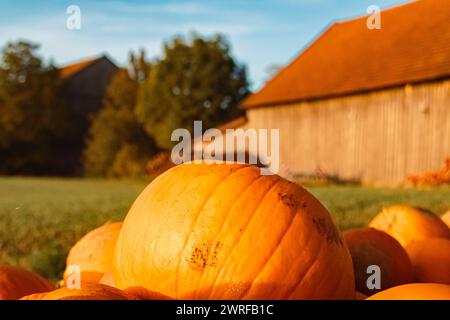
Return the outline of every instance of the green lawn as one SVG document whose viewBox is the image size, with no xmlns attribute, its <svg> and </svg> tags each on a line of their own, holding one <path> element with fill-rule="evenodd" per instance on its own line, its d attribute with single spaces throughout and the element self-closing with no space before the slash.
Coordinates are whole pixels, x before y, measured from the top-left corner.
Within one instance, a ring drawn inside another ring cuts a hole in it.
<svg viewBox="0 0 450 320">
<path fill-rule="evenodd" d="M 136 197 L 145 186 L 147 182 L 70 179 L 29 178 L 0 178 L 0 264 L 6 263 L 25 267 L 55 281 L 59 279 L 65 265 L 65 258 L 70 247 L 86 232 L 108 221 L 121 220 Z M 328 207 L 340 229 L 344 230 L 353 227 L 365 226 L 370 219 L 384 206 L 396 203 L 404 203 L 424 207 L 432 210 L 440 215 L 450 208 L 450 187 L 426 190 L 365 188 L 356 186 L 324 186 L 307 188 Z"/>
<path fill-rule="evenodd" d="M 58 279 L 65 266 L 65 258 L 70 247 L 86 232 L 108 221 L 115 221 L 123 219 L 133 201 L 145 186 L 145 182 L 131 182 L 99 180 L 32 178 L 0 178 L 0 263 L 8 263 L 22 266 L 40 273 L 45 276 L 54 280 Z"/>
</svg>

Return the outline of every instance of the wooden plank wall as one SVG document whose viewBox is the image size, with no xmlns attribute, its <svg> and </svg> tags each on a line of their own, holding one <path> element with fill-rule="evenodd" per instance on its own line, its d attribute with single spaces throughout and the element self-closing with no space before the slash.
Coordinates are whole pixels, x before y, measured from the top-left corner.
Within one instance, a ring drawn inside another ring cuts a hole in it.
<svg viewBox="0 0 450 320">
<path fill-rule="evenodd" d="M 397 185 L 402 183 L 408 175 L 437 169 L 441 167 L 445 159 L 450 156 L 450 80 L 406 86 L 405 87 L 339 98 L 272 107 L 252 109 L 247 111 L 248 122 L 244 128 L 280 128 L 280 162 L 292 172 L 299 174 L 314 174 L 320 171 L 328 175 L 337 176 L 346 180 L 357 180 L 367 184 L 378 185 Z"/>
</svg>

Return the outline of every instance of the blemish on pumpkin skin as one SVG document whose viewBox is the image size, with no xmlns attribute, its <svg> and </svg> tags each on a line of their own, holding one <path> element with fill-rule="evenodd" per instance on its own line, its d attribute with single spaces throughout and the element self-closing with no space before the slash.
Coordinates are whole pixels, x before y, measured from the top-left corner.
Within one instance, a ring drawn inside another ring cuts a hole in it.
<svg viewBox="0 0 450 320">
<path fill-rule="evenodd" d="M 287 206 L 291 208 L 297 208 L 299 205 L 299 203 L 294 194 L 288 194 L 279 192 L 278 195 L 279 200 L 280 200 Z"/>
<path fill-rule="evenodd" d="M 342 246 L 343 244 L 342 238 L 340 236 L 338 231 L 335 226 L 323 218 L 313 218 L 312 221 L 318 232 L 320 236 L 325 237 L 326 239 L 327 244 L 330 244 L 334 242 L 335 244 L 340 245 Z"/>
<path fill-rule="evenodd" d="M 206 267 L 212 267 L 216 266 L 217 262 L 217 258 L 219 251 L 224 245 L 218 240 L 211 248 L 204 242 L 200 245 L 193 247 L 187 259 L 189 266 L 193 269 L 197 271 L 204 271 Z"/>
</svg>

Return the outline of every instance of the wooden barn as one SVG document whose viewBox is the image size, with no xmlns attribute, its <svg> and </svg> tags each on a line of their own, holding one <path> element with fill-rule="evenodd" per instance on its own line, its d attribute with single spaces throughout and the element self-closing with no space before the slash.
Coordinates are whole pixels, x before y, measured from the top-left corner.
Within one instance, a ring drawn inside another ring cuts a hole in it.
<svg viewBox="0 0 450 320">
<path fill-rule="evenodd" d="M 75 112 L 85 115 L 96 112 L 100 108 L 103 97 L 107 86 L 116 72 L 118 68 L 107 56 L 103 55 L 99 57 L 85 60 L 62 67 L 59 71 L 64 82 L 64 93 L 70 105 Z"/>
<path fill-rule="evenodd" d="M 246 110 L 246 123 L 238 126 L 242 128 L 278 128 L 280 132 L 280 162 L 294 174 L 303 175 L 321 175 L 376 185 L 397 185 L 403 183 L 408 175 L 438 169 L 450 154 L 450 1 L 434 0 L 424 0 L 405 4 L 381 11 L 381 29 L 369 29 L 366 24 L 367 16 L 333 23 L 291 62 L 257 92 L 244 101 L 243 106 Z"/>
<path fill-rule="evenodd" d="M 101 106 L 104 95 L 107 87 L 118 68 L 107 56 L 103 55 L 95 58 L 88 59 L 64 66 L 60 70 L 60 75 L 63 81 L 63 94 L 70 109 L 73 116 L 73 136 L 67 138 L 67 144 L 59 147 L 58 156 L 64 159 L 64 167 L 60 173 L 63 174 L 76 175 L 81 174 L 81 155 L 92 115 L 98 111 Z"/>
</svg>

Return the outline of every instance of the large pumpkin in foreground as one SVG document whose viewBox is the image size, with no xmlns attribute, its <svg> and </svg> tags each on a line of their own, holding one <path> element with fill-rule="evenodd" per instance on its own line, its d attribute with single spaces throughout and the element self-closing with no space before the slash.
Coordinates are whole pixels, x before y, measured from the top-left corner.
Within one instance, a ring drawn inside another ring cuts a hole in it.
<svg viewBox="0 0 450 320">
<path fill-rule="evenodd" d="M 386 232 L 400 242 L 401 245 L 405 247 L 412 242 L 428 238 L 450 238 L 450 230 L 446 224 L 436 215 L 428 210 L 402 205 L 394 205 L 383 209 L 369 224 L 370 227 Z"/>
<path fill-rule="evenodd" d="M 450 287 L 449 285 L 430 283 L 413 283 L 411 284 L 407 284 L 391 288 L 380 292 L 374 295 L 370 296 L 367 300 L 450 300 Z"/>
<path fill-rule="evenodd" d="M 177 299 L 352 299 L 355 295 L 351 256 L 340 234 L 334 225 L 326 209 L 310 194 L 299 186 L 275 175 L 263 176 L 258 168 L 242 164 L 184 164 L 173 168 L 158 177 L 142 192 L 131 208 L 125 220 L 117 243 L 113 270 L 116 283 L 119 288 L 140 286 Z"/>
<path fill-rule="evenodd" d="M 367 282 L 370 275 L 367 271 L 370 266 L 375 265 L 380 268 L 381 291 L 391 287 L 412 282 L 413 278 L 412 266 L 409 258 L 404 248 L 391 236 L 381 231 L 371 228 L 350 229 L 342 234 L 349 248 L 352 257 L 355 275 L 356 289 L 362 293 L 368 295 L 373 294 L 380 290 L 373 289 L 369 289 Z"/>
<path fill-rule="evenodd" d="M 0 300 L 15 300 L 30 294 L 49 291 L 54 289 L 53 285 L 39 275 L 17 267 L 7 266 L 0 266 Z"/>
<path fill-rule="evenodd" d="M 122 224 L 122 222 L 117 222 L 115 223 L 108 223 L 91 231 L 81 238 L 71 249 L 67 258 L 66 265 L 66 269 L 64 273 L 64 278 L 66 279 L 74 272 L 79 271 L 73 268 L 73 265 L 79 267 L 82 282 L 99 282 L 105 273 L 112 270 L 113 257 L 116 243 Z"/>
</svg>

